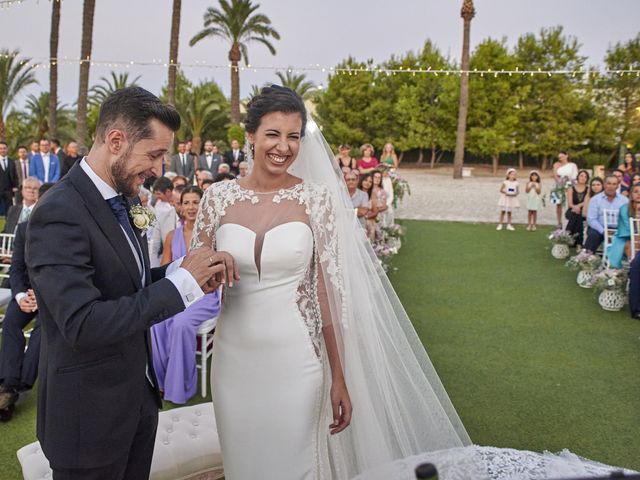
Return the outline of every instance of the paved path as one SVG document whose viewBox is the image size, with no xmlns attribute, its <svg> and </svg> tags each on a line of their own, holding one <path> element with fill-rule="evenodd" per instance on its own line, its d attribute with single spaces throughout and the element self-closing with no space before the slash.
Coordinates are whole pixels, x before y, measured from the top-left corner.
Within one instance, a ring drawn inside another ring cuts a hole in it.
<svg viewBox="0 0 640 480">
<path fill-rule="evenodd" d="M 434 170 L 413 168 L 401 168 L 397 172 L 410 183 L 412 194 L 406 197 L 396 211 L 397 218 L 428 220 L 440 220 L 470 222 L 482 222 L 497 223 L 499 213 L 497 209 L 500 185 L 505 176 L 477 176 L 453 181 L 451 168 Z M 520 201 L 521 207 L 514 215 L 514 224 L 527 224 L 526 198 L 523 191 L 529 175 L 518 177 L 521 187 Z M 555 225 L 555 206 L 547 204 L 538 214 L 538 225 Z M 547 197 L 553 181 L 547 176 L 543 176 L 543 193 Z"/>
</svg>

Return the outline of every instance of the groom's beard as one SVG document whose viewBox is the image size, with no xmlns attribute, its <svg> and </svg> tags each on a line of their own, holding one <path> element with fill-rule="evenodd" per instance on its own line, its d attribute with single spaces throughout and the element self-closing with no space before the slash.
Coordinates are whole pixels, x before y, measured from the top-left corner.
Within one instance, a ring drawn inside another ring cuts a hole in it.
<svg viewBox="0 0 640 480">
<path fill-rule="evenodd" d="M 135 185 L 138 175 L 134 173 L 128 173 L 126 167 L 130 154 L 130 150 L 118 158 L 111 168 L 112 177 L 114 180 L 117 193 L 121 193 L 126 197 L 132 197 L 138 195 L 140 189 Z"/>
</svg>

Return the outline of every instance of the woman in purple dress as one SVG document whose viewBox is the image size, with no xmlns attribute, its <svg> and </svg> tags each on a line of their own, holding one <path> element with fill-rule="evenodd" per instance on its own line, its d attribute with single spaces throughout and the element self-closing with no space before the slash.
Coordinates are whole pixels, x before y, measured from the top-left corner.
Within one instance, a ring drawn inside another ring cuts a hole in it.
<svg viewBox="0 0 640 480">
<path fill-rule="evenodd" d="M 203 322 L 219 315 L 220 305 L 217 291 L 206 295 L 180 313 L 151 327 L 153 363 L 160 390 L 164 392 L 164 398 L 173 403 L 184 404 L 196 393 L 197 384 L 196 360 L 195 355 L 197 330 Z M 162 265 L 166 264 L 185 255 L 190 244 L 193 227 L 201 198 L 203 193 L 198 187 L 191 186 L 184 188 L 180 198 L 180 205 L 185 223 L 168 233 L 163 249 Z"/>
</svg>

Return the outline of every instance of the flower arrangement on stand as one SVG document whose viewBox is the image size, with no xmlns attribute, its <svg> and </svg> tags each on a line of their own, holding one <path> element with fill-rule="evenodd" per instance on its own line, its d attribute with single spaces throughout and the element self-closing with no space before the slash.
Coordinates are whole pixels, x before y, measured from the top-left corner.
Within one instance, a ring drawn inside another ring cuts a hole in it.
<svg viewBox="0 0 640 480">
<path fill-rule="evenodd" d="M 569 188 L 574 185 L 575 182 L 571 180 L 567 177 L 562 177 L 559 183 L 555 185 L 550 192 L 550 198 L 552 203 L 566 205 L 566 195 Z"/>
<path fill-rule="evenodd" d="M 577 270 L 578 272 L 576 281 L 579 286 L 583 288 L 592 288 L 592 277 L 595 271 L 600 267 L 602 262 L 600 257 L 585 250 L 583 250 L 575 256 L 569 258 L 565 265 L 572 270 Z"/>
<path fill-rule="evenodd" d="M 388 227 L 382 227 L 377 239 L 372 244 L 374 252 L 380 261 L 385 272 L 389 271 L 392 259 L 398 252 L 402 244 L 402 238 L 406 233 L 406 228 L 403 226 L 398 224 L 394 224 Z"/>
<path fill-rule="evenodd" d="M 603 309 L 609 311 L 618 311 L 622 309 L 625 303 L 627 294 L 627 289 L 628 275 L 626 271 L 622 269 L 602 269 L 593 274 L 591 284 L 598 296 L 598 302 Z"/>
<path fill-rule="evenodd" d="M 389 177 L 392 182 L 394 198 L 393 199 L 393 209 L 397 208 L 398 202 L 403 200 L 405 194 L 411 195 L 411 191 L 409 183 L 393 170 L 389 170 Z"/>
<path fill-rule="evenodd" d="M 567 258 L 570 254 L 569 245 L 574 241 L 573 236 L 561 228 L 558 228 L 551 233 L 548 238 L 553 244 L 551 251 L 552 256 L 557 259 L 563 259 Z"/>
</svg>

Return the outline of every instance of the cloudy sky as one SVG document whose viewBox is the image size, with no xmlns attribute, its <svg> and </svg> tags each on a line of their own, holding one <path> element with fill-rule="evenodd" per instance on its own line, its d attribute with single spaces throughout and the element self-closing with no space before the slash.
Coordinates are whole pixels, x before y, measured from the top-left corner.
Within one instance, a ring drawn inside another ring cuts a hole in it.
<svg viewBox="0 0 640 480">
<path fill-rule="evenodd" d="M 262 44 L 250 45 L 249 56 L 252 65 L 264 67 L 303 67 L 311 65 L 334 66 L 350 54 L 360 60 L 384 61 L 391 55 L 419 49 L 426 39 L 434 41 L 444 53 L 456 59 L 460 56 L 462 22 L 458 13 L 463 0 L 256 0 L 282 37 L 274 43 L 278 53 L 273 57 Z M 498 38 L 506 37 L 511 45 L 524 32 L 537 32 L 543 27 L 563 25 L 567 33 L 576 36 L 582 44 L 581 52 L 591 65 L 601 65 L 607 48 L 619 41 L 628 41 L 640 31 L 640 0 L 475 0 L 477 15 L 472 23 L 471 36 L 472 46 L 487 37 Z M 97 0 L 93 40 L 93 60 L 160 62 L 168 60 L 172 0 Z M 19 48 L 24 55 L 36 59 L 48 59 L 51 3 L 47 0 L 25 0 L 22 4 L 0 10 L 0 48 Z M 226 65 L 229 46 L 219 38 L 207 39 L 192 47 L 188 46 L 189 39 L 202 28 L 202 17 L 206 8 L 218 3 L 213 0 L 182 0 L 182 11 L 179 60 L 187 65 L 205 62 L 211 65 Z M 82 0 L 64 0 L 62 7 L 59 58 L 79 58 L 81 37 Z M 62 103 L 73 103 L 78 93 L 78 64 L 59 66 L 59 90 Z M 142 75 L 139 84 L 158 94 L 166 79 L 166 68 L 159 66 L 130 66 L 132 76 Z M 229 69 L 193 67 L 184 71 L 193 80 L 214 78 L 229 95 Z M 249 69 L 241 74 L 241 94 L 247 94 L 252 84 L 259 85 L 276 79 L 272 69 L 253 71 Z M 124 69 L 96 65 L 91 70 L 90 85 L 113 70 Z M 48 88 L 48 72 L 40 70 L 37 76 L 41 86 L 32 87 L 30 94 Z M 307 75 L 316 85 L 326 82 L 326 74 L 314 72 Z"/>
</svg>

